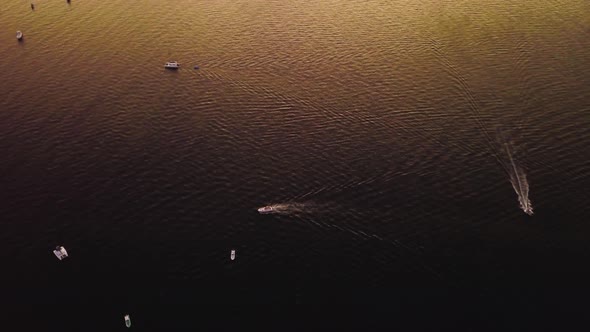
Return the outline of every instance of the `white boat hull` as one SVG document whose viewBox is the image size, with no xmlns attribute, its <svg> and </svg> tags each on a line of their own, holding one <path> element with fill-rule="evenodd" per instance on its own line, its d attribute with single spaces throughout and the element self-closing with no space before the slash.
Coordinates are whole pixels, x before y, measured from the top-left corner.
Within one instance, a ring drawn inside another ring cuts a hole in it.
<svg viewBox="0 0 590 332">
<path fill-rule="evenodd" d="M 181 64 L 175 61 L 173 62 L 167 62 L 164 66 L 164 68 L 169 69 L 179 69 Z"/>
<path fill-rule="evenodd" d="M 266 214 L 275 212 L 275 209 L 271 206 L 266 206 L 264 207 L 258 208 L 258 210 L 257 211 L 262 214 Z"/>
<path fill-rule="evenodd" d="M 68 257 L 68 254 L 65 248 L 61 246 L 58 246 L 53 252 L 56 257 L 60 260 L 62 260 Z"/>
</svg>

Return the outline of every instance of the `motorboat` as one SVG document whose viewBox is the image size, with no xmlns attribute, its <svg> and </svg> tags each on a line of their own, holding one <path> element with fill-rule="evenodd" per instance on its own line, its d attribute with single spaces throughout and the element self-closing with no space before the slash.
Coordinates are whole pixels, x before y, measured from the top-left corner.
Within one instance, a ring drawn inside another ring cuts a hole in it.
<svg viewBox="0 0 590 332">
<path fill-rule="evenodd" d="M 173 61 L 171 62 L 166 62 L 166 64 L 164 66 L 165 68 L 170 69 L 178 69 L 180 67 L 180 63 L 176 62 L 178 61 Z"/>
<path fill-rule="evenodd" d="M 236 254 L 236 250 L 231 250 L 230 257 L 231 260 L 235 260 Z"/>
<path fill-rule="evenodd" d="M 68 257 L 68 254 L 66 250 L 63 246 L 56 246 L 55 250 L 53 252 L 58 259 L 61 260 Z"/>
<path fill-rule="evenodd" d="M 266 206 L 259 208 L 258 207 L 258 212 L 262 214 L 271 213 L 276 211 L 277 210 L 273 207 L 269 205 L 270 206 Z"/>
<path fill-rule="evenodd" d="M 126 327 L 129 328 L 131 327 L 131 322 L 130 317 L 129 315 L 125 315 L 124 318 Z"/>
<path fill-rule="evenodd" d="M 17 40 L 22 40 L 23 36 L 23 33 L 20 31 L 18 31 L 17 30 L 16 35 Z"/>
</svg>

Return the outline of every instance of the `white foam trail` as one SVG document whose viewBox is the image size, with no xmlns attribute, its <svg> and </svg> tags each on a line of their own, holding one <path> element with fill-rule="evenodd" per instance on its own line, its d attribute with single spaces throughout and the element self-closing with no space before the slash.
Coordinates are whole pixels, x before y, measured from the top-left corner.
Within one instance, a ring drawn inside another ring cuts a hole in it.
<svg viewBox="0 0 590 332">
<path fill-rule="evenodd" d="M 312 215 L 328 211 L 332 211 L 330 204 L 320 204 L 310 201 L 306 202 L 290 202 L 269 204 L 273 209 L 272 211 L 264 214 L 275 214 L 294 217 L 310 222 L 321 228 L 328 229 L 338 229 L 342 231 L 348 232 L 362 238 L 370 238 L 371 236 L 362 231 L 347 227 L 331 223 L 326 223 L 312 219 Z"/>
<path fill-rule="evenodd" d="M 510 181 L 514 189 L 518 196 L 519 203 L 522 210 L 529 215 L 533 215 L 533 208 L 528 196 L 529 194 L 529 187 L 527 179 L 523 169 L 516 165 L 507 144 L 505 144 L 505 149 L 511 163 L 511 167 L 508 168 L 510 177 Z"/>
<path fill-rule="evenodd" d="M 333 232 L 335 229 L 352 234 L 361 239 L 366 240 L 375 239 L 392 244 L 396 247 L 396 251 L 401 251 L 405 255 L 413 255 L 416 268 L 429 274 L 437 279 L 441 279 L 441 273 L 437 271 L 421 258 L 419 252 L 397 240 L 391 240 L 385 239 L 376 234 L 369 234 L 362 230 L 332 223 L 315 220 L 312 215 L 315 214 L 328 211 L 334 212 L 337 208 L 332 204 L 323 203 L 319 204 L 311 201 L 300 203 L 293 202 L 270 204 L 274 209 L 272 213 L 282 215 L 295 217 L 303 221 L 314 225 L 326 231 Z"/>
<path fill-rule="evenodd" d="M 272 211 L 267 213 L 268 214 L 294 215 L 300 214 L 305 212 L 309 212 L 313 211 L 314 207 L 311 203 L 276 203 L 274 204 L 269 204 L 273 209 Z"/>
</svg>

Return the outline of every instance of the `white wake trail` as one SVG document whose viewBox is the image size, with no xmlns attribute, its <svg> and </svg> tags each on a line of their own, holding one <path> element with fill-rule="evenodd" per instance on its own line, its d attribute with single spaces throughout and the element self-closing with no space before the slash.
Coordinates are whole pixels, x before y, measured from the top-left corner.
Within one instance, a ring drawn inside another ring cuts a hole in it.
<svg viewBox="0 0 590 332">
<path fill-rule="evenodd" d="M 529 187 L 524 170 L 515 163 L 509 148 L 507 144 L 505 144 L 505 149 L 510 161 L 511 165 L 508 169 L 510 177 L 510 181 L 514 189 L 518 196 L 519 203 L 522 210 L 529 215 L 533 215 L 533 208 L 529 198 Z"/>
</svg>

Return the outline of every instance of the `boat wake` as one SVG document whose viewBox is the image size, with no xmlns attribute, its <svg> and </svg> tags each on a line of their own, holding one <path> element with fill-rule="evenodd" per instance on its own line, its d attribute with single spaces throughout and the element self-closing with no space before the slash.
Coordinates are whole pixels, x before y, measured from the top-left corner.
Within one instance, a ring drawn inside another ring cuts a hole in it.
<svg viewBox="0 0 590 332">
<path fill-rule="evenodd" d="M 518 196 L 520 207 L 523 211 L 529 215 L 533 215 L 533 210 L 532 205 L 529 198 L 529 187 L 525 172 L 520 166 L 515 163 L 513 156 L 507 143 L 504 143 L 505 151 L 508 157 L 510 164 L 508 167 L 505 167 L 510 177 L 510 181 L 515 191 Z"/>
<path fill-rule="evenodd" d="M 357 236 L 365 238 L 374 237 L 380 239 L 382 239 L 375 234 L 371 235 L 359 230 L 353 229 L 349 227 L 332 223 L 329 223 L 317 220 L 318 215 L 323 214 L 330 214 L 332 215 L 338 213 L 339 208 L 328 203 L 322 204 L 309 201 L 307 202 L 295 202 L 271 204 L 259 209 L 259 212 L 263 214 L 274 214 L 297 218 L 297 219 L 304 220 L 322 228 L 329 229 L 337 229 L 351 233 Z"/>
<path fill-rule="evenodd" d="M 331 234 L 335 235 L 340 232 L 348 233 L 362 241 L 377 241 L 391 245 L 395 248 L 392 254 L 401 257 L 413 257 L 413 265 L 407 267 L 430 275 L 436 279 L 442 279 L 442 274 L 422 258 L 419 250 L 396 239 L 392 239 L 384 238 L 370 231 L 363 231 L 360 227 L 353 225 L 348 225 L 342 222 L 338 222 L 342 213 L 349 214 L 351 211 L 342 212 L 342 207 L 337 204 L 331 203 L 319 203 L 310 201 L 304 202 L 294 202 L 270 204 L 265 207 L 272 207 L 272 212 L 266 212 L 263 214 L 275 214 L 279 217 L 284 216 L 290 219 L 300 221 Z"/>
<path fill-rule="evenodd" d="M 448 70 L 450 74 L 457 83 L 466 100 L 471 112 L 472 117 L 478 126 L 482 134 L 484 139 L 489 146 L 494 156 L 509 175 L 510 181 L 518 197 L 521 209 L 529 215 L 533 214 L 532 206 L 528 197 L 529 191 L 529 187 L 524 170 L 515 162 L 512 151 L 510 151 L 509 145 L 504 133 L 500 129 L 497 134 L 501 144 L 496 145 L 493 140 L 487 129 L 484 121 L 485 117 L 482 116 L 479 102 L 469 86 L 467 79 L 463 76 L 459 70 L 447 57 L 443 51 L 443 44 L 435 38 L 430 37 L 431 47 L 440 60 Z M 507 153 L 507 159 L 500 156 Z"/>
<path fill-rule="evenodd" d="M 310 204 L 302 203 L 277 203 L 271 204 L 261 208 L 257 211 L 267 214 L 293 215 L 297 215 L 302 214 L 308 212 L 312 212 Z M 265 209 L 262 212 L 261 209 Z"/>
</svg>

